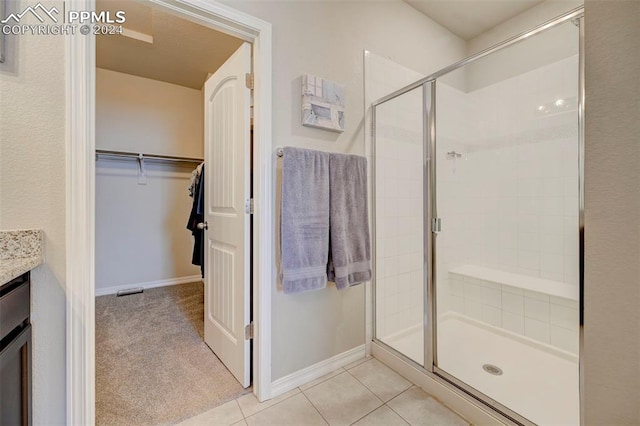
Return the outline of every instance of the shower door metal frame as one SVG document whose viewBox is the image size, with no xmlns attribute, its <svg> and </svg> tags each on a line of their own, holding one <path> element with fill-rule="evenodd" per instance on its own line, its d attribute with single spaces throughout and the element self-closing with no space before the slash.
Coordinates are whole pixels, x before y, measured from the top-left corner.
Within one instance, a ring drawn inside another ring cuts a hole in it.
<svg viewBox="0 0 640 426">
<path fill-rule="evenodd" d="M 434 380 L 473 399 L 502 416 L 508 423 L 524 425 L 536 425 L 529 420 L 500 403 L 458 379 L 437 366 L 437 279 L 436 244 L 438 231 L 434 226 L 434 219 L 439 219 L 437 214 L 436 183 L 436 154 L 437 150 L 436 125 L 436 84 L 438 79 L 479 59 L 570 21 L 574 22 L 579 28 L 578 146 L 579 256 L 579 388 L 580 424 L 584 426 L 584 377 L 583 366 L 584 304 L 584 126 L 585 91 L 584 82 L 584 7 L 580 6 L 530 30 L 517 35 L 440 70 L 428 76 L 402 88 L 372 103 L 372 153 L 375 160 L 376 117 L 376 107 L 422 86 L 423 98 L 423 220 L 424 268 L 424 366 L 418 363 L 379 339 L 376 334 L 376 313 L 375 265 L 373 300 L 374 313 L 373 330 L 373 341 Z M 374 159 L 372 169 L 373 190 L 375 195 L 375 161 Z M 372 196 L 373 208 L 372 217 L 375 230 L 375 196 Z M 374 260 L 376 249 L 376 237 L 373 241 Z"/>
<path fill-rule="evenodd" d="M 424 254 L 424 298 L 425 307 L 424 312 L 424 366 L 428 371 L 433 372 L 433 368 L 437 363 L 437 337 L 435 324 L 437 319 L 435 304 L 437 287 L 436 282 L 436 269 L 435 254 L 436 234 L 433 228 L 433 219 L 437 218 L 436 191 L 436 163 L 435 158 L 436 148 L 435 144 L 436 114 L 435 108 L 436 104 L 436 80 L 423 83 L 423 136 L 424 140 L 423 147 L 424 160 L 423 173 L 423 210 L 424 218 L 423 222 Z"/>
</svg>

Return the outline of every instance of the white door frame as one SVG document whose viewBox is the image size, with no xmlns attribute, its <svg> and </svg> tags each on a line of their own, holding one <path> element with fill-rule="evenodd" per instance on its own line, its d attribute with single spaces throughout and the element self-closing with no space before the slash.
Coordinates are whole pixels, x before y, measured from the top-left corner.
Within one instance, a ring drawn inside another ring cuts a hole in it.
<svg viewBox="0 0 640 426">
<path fill-rule="evenodd" d="M 66 324 L 66 366 L 67 424 L 90 425 L 95 423 L 95 72 L 95 37 L 78 34 L 66 37 L 66 213 L 66 285 L 67 301 Z M 272 181 L 274 165 L 271 126 L 272 70 L 272 45 L 271 24 L 212 0 L 146 0 L 169 12 L 252 43 L 255 81 L 254 98 L 254 139 L 253 148 L 255 213 L 253 217 L 253 294 L 254 343 L 253 352 L 253 390 L 259 400 L 269 399 L 271 395 L 271 285 L 274 274 L 273 249 L 274 227 L 272 201 Z M 67 0 L 67 10 L 95 10 L 95 0 Z"/>
</svg>

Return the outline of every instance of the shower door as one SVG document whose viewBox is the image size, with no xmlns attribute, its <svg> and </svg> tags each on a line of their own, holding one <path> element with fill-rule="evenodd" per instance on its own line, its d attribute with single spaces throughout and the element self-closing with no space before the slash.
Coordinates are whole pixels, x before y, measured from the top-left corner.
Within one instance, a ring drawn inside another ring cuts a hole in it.
<svg viewBox="0 0 640 426">
<path fill-rule="evenodd" d="M 375 110 L 374 179 L 375 269 L 375 337 L 420 365 L 424 365 L 425 322 L 424 317 L 426 307 L 424 277 L 425 266 L 423 246 L 424 224 L 424 181 L 425 151 L 423 147 L 424 133 L 424 119 L 422 86 L 377 106 Z"/>
<path fill-rule="evenodd" d="M 519 424 L 580 424 L 579 361 L 581 249 L 579 239 L 583 210 L 581 167 L 583 102 L 581 38 L 580 25 L 582 10 L 577 9 L 478 55 L 460 62 L 374 102 L 373 119 L 374 227 L 375 231 L 374 338 L 378 346 L 417 366 L 432 378 L 476 398 Z"/>
<path fill-rule="evenodd" d="M 578 332 L 579 328 L 578 244 L 579 188 L 579 55 L 579 29 L 570 21 L 534 37 L 461 67 L 437 79 L 435 86 L 435 203 L 442 226 L 435 240 L 436 337 L 434 371 L 466 389 L 483 394 L 504 407 L 501 411 L 519 421 L 529 421 L 539 424 L 579 424 Z"/>
</svg>

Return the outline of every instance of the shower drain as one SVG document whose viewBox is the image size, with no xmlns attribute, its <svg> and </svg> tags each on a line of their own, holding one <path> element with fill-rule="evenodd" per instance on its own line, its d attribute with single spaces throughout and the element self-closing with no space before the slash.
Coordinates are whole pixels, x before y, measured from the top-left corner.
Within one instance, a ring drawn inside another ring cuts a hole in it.
<svg viewBox="0 0 640 426">
<path fill-rule="evenodd" d="M 482 367 L 484 371 L 488 372 L 489 374 L 496 375 L 502 375 L 503 373 L 502 369 L 494 365 L 490 364 L 484 364 Z"/>
</svg>

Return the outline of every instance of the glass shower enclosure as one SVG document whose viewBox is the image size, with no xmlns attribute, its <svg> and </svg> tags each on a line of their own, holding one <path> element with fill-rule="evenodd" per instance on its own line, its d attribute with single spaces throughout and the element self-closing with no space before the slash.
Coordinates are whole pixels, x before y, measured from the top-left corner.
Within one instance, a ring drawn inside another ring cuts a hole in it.
<svg viewBox="0 0 640 426">
<path fill-rule="evenodd" d="M 375 253 L 374 304 L 374 343 L 396 354 L 407 363 L 477 399 L 518 424 L 580 424 L 579 356 L 582 268 L 582 121 L 583 117 L 581 9 L 576 9 L 412 84 L 373 103 L 373 158 Z"/>
</svg>

